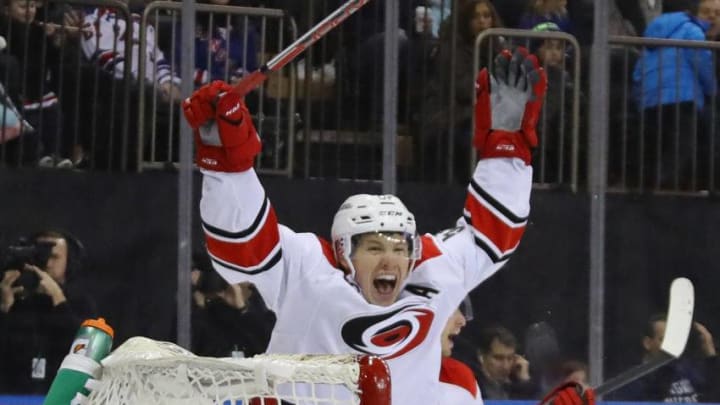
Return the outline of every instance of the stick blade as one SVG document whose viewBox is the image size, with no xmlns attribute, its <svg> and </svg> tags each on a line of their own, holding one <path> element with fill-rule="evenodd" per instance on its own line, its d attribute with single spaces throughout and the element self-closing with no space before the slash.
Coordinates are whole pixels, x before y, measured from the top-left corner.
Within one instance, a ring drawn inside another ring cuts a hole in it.
<svg viewBox="0 0 720 405">
<path fill-rule="evenodd" d="M 692 325 L 694 306 L 694 288 L 692 283 L 688 278 L 681 277 L 673 280 L 670 290 L 670 297 L 664 338 L 661 347 L 663 351 L 676 358 L 682 354 L 686 346 Z"/>
</svg>

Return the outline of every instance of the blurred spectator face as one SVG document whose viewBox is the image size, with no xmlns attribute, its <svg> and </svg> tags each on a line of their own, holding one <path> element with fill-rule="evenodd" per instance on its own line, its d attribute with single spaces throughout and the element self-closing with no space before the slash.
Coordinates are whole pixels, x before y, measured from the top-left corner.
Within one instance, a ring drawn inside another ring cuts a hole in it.
<svg viewBox="0 0 720 405">
<path fill-rule="evenodd" d="M 703 0 L 699 5 L 697 17 L 701 19 L 710 23 L 714 29 L 720 27 L 720 0 Z"/>
<path fill-rule="evenodd" d="M 564 379 L 563 383 L 571 382 L 583 384 L 587 384 L 588 382 L 587 374 L 585 370 L 576 370 L 570 374 Z"/>
<path fill-rule="evenodd" d="M 459 309 L 456 309 L 450 317 L 443 331 L 441 339 L 442 351 L 442 356 L 447 357 L 451 356 L 454 343 L 454 338 L 459 334 L 466 324 L 465 316 L 461 313 Z"/>
<path fill-rule="evenodd" d="M 497 338 L 491 342 L 489 351 L 486 353 L 481 353 L 479 357 L 483 372 L 488 378 L 498 382 L 505 383 L 510 381 L 510 376 L 515 365 L 516 352 L 514 347 L 503 344 Z"/>
<path fill-rule="evenodd" d="M 67 242 L 64 238 L 42 237 L 37 240 L 43 242 L 51 242 L 55 244 L 52 249 L 50 257 L 44 270 L 59 284 L 63 284 L 65 281 L 68 257 L 68 247 Z"/>
<path fill-rule="evenodd" d="M 470 30 L 474 37 L 476 36 L 485 30 L 494 27 L 493 15 L 492 11 L 489 5 L 485 2 L 480 2 L 475 6 L 474 13 L 474 18 L 470 22 Z"/>
<path fill-rule="evenodd" d="M 665 331 L 665 321 L 657 321 L 653 323 L 653 328 L 654 336 L 647 336 L 643 337 L 643 346 L 648 354 L 651 355 L 658 353 L 660 350 Z"/>
<path fill-rule="evenodd" d="M 7 7 L 7 11 L 9 16 L 13 19 L 20 22 L 24 23 L 28 23 L 32 22 L 35 18 L 36 13 L 37 5 L 36 1 L 32 0 L 10 0 Z"/>
<path fill-rule="evenodd" d="M 562 13 L 566 12 L 567 0 L 537 0 L 535 3 L 535 9 L 539 14 Z"/>
<path fill-rule="evenodd" d="M 562 67 L 564 60 L 565 46 L 564 41 L 555 39 L 549 39 L 544 41 L 542 46 L 538 50 L 537 54 L 541 65 L 549 66 Z"/>
</svg>

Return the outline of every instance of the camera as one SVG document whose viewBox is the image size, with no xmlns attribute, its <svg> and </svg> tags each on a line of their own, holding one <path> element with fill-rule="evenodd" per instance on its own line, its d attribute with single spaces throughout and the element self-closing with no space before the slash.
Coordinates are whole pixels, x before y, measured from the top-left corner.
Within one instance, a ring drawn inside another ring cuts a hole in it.
<svg viewBox="0 0 720 405">
<path fill-rule="evenodd" d="M 25 295 L 32 294 L 37 288 L 39 284 L 39 279 L 36 273 L 29 271 L 23 271 L 25 264 L 33 265 L 38 267 L 44 269 L 51 255 L 55 242 L 42 241 L 44 242 L 30 240 L 26 238 L 22 238 L 4 248 L 0 254 L 0 272 L 4 272 L 10 270 L 17 270 L 21 271 L 20 277 L 13 283 L 12 287 L 22 286 Z"/>
</svg>

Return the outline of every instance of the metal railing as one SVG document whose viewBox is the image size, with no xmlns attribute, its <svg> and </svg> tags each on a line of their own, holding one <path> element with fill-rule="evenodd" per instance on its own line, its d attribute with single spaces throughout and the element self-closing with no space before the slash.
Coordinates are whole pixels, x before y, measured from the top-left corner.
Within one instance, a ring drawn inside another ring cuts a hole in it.
<svg viewBox="0 0 720 405">
<path fill-rule="evenodd" d="M 243 74 L 253 70 L 263 64 L 270 54 L 279 52 L 286 44 L 286 30 L 290 32 L 287 42 L 296 39 L 297 31 L 294 21 L 282 10 L 201 4 L 196 4 L 197 17 L 208 17 L 202 40 L 207 40 L 206 57 L 202 69 L 196 66 L 196 86 L 214 80 L 235 81 Z M 248 95 L 246 99 L 254 116 L 256 127 L 265 144 L 257 162 L 257 171 L 291 176 L 294 159 L 294 150 L 296 87 L 296 74 L 294 69 L 286 68 L 270 77 L 267 84 Z M 150 97 L 146 97 L 145 91 L 149 84 L 144 81 L 140 83 L 140 93 L 138 111 L 139 142 L 137 152 L 142 168 L 159 168 L 177 161 L 178 126 L 177 119 L 181 115 L 178 109 L 179 100 L 171 95 L 168 106 L 159 101 L 158 86 L 153 85 Z M 142 50 L 148 46 L 147 27 L 165 19 L 165 25 L 155 24 L 151 46 L 154 54 L 162 36 L 166 37 L 172 45 L 167 54 L 173 62 L 179 59 L 176 48 L 179 24 L 180 3 L 168 1 L 156 1 L 147 5 L 142 18 L 140 36 L 140 46 Z M 221 62 L 223 66 L 216 66 L 210 47 L 224 46 L 227 53 Z M 139 77 L 145 77 L 147 67 L 147 52 L 140 52 Z M 232 50 L 239 46 L 241 54 L 237 66 L 231 66 Z M 164 108 L 168 113 L 163 124 L 158 117 Z M 267 37 L 272 34 L 276 43 L 273 48 Z M 270 24 L 278 29 L 268 34 Z M 247 61 L 259 58 L 255 66 Z M 251 54 L 255 49 L 255 45 L 259 46 L 256 54 Z M 174 64 L 170 74 L 176 75 Z M 219 41 L 225 41 L 223 46 Z"/>
<path fill-rule="evenodd" d="M 717 146 L 717 60 L 720 42 L 610 36 L 609 41 L 612 48 L 611 93 L 608 175 L 608 188 L 618 192 L 647 191 L 658 193 L 704 193 L 716 191 Z"/>
<path fill-rule="evenodd" d="M 9 166 L 71 167 L 80 163 L 91 169 L 126 169 L 133 164 L 128 155 L 128 150 L 133 140 L 129 138 L 129 103 L 132 80 L 129 69 L 125 69 L 119 76 L 107 72 L 99 56 L 86 54 L 98 46 L 97 23 L 86 18 L 83 27 L 65 25 L 62 17 L 49 13 L 51 8 L 63 12 L 78 12 L 70 6 L 95 7 L 120 16 L 119 20 L 130 21 L 131 14 L 125 1 L 117 0 L 49 0 L 33 20 L 14 33 L 12 27 L 19 27 L 18 23 L 8 24 L 5 32 L 0 32 L 9 45 L 4 54 L 4 77 L 0 78 L 11 96 L 15 93 L 15 101 L 19 110 L 35 129 L 11 141 L 0 144 L 0 162 Z M 132 48 L 127 47 L 121 52 L 116 37 L 110 45 L 108 52 L 129 61 Z M 55 29 L 55 35 L 32 35 L 34 29 L 45 33 L 47 29 Z M 13 60 L 17 61 L 18 77 L 11 78 Z M 34 43 L 30 39 L 42 38 L 40 43 Z M 127 35 L 133 35 L 131 25 L 127 30 Z M 115 30 L 119 29 L 116 19 Z"/>
<path fill-rule="evenodd" d="M 480 71 L 480 60 L 485 60 L 491 67 L 494 56 L 499 50 L 497 44 L 506 49 L 516 46 L 524 46 L 535 53 L 542 52 L 545 41 L 560 41 L 563 51 L 557 66 L 538 55 L 549 79 L 547 91 L 542 113 L 537 127 L 539 139 L 538 149 L 533 159 L 535 175 L 534 182 L 535 186 L 569 186 L 574 193 L 578 189 L 581 115 L 581 52 L 579 44 L 574 36 L 561 32 L 538 32 L 526 30 L 494 28 L 484 31 L 476 37 L 474 53 L 474 71 Z M 566 67 L 571 67 L 572 75 L 568 78 Z M 474 101 L 475 94 L 474 89 L 469 88 Z M 569 109 L 566 100 L 566 96 L 571 98 Z M 488 51 L 487 55 L 480 55 L 484 51 Z M 566 47 L 570 46 L 569 57 Z M 490 45 L 483 50 L 485 44 Z M 567 128 L 567 120 L 571 122 Z M 454 80 L 451 78 L 451 88 Z"/>
</svg>

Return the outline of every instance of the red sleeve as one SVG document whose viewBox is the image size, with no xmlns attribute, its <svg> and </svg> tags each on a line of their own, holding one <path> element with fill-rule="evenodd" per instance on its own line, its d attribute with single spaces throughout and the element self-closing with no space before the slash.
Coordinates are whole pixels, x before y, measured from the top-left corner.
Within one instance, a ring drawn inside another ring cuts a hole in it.
<svg viewBox="0 0 720 405">
<path fill-rule="evenodd" d="M 281 260 L 282 254 L 277 218 L 275 212 L 268 199 L 264 198 L 263 202 L 254 220 L 248 228 L 235 232 L 219 228 L 203 222 L 203 228 L 205 232 L 207 248 L 213 261 L 229 269 L 249 275 L 259 274 L 270 269 Z"/>
<path fill-rule="evenodd" d="M 517 247 L 524 232 L 528 218 L 517 216 L 476 182 L 471 180 L 465 206 L 465 221 L 472 226 L 475 243 L 496 263 L 507 260 Z"/>
<path fill-rule="evenodd" d="M 448 384 L 452 384 L 460 387 L 468 391 L 474 399 L 478 397 L 478 385 L 472 370 L 465 364 L 451 357 L 444 357 L 441 364 L 440 381 Z"/>
</svg>

